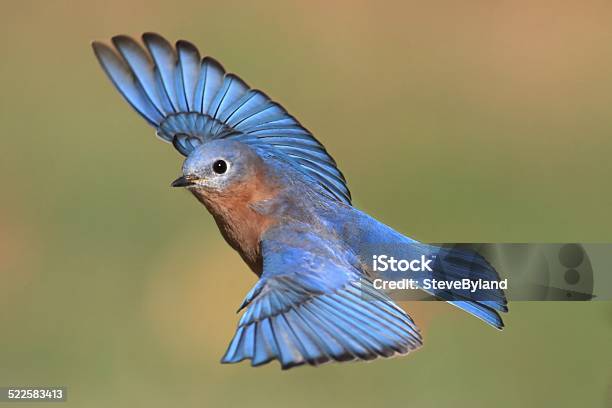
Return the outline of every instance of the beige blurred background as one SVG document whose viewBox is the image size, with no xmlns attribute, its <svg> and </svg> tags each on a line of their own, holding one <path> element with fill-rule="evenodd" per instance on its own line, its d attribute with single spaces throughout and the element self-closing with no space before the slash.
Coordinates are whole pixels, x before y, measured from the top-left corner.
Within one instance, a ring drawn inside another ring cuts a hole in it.
<svg viewBox="0 0 612 408">
<path fill-rule="evenodd" d="M 99 2 L 49 0 L 0 3 L 0 113 L 1 117 L 0 172 L 0 385 L 68 385 L 70 407 L 336 406 L 459 407 L 612 407 L 612 304 L 604 302 L 576 303 L 513 303 L 506 319 L 507 328 L 502 334 L 445 304 L 429 302 L 403 305 L 423 328 L 426 346 L 414 355 L 392 360 L 280 371 L 276 363 L 253 370 L 247 364 L 224 366 L 218 364 L 238 322 L 235 310 L 256 278 L 222 240 L 210 216 L 188 193 L 168 188 L 180 170 L 181 156 L 154 137 L 154 131 L 123 101 L 99 68 L 90 48 L 91 40 L 155 30 L 172 40 L 187 39 L 281 103 L 324 142 L 345 173 L 357 206 L 414 238 L 432 242 L 612 242 L 612 157 L 612 5 L 608 2 L 444 2 L 320 1 L 274 2 L 119 0 Z"/>
</svg>

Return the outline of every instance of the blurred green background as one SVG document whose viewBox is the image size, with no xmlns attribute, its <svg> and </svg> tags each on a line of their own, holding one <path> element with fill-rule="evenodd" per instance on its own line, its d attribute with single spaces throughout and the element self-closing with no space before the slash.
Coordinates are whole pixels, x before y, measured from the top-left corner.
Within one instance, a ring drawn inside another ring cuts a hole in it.
<svg viewBox="0 0 612 408">
<path fill-rule="evenodd" d="M 424 330 L 425 348 L 409 357 L 368 363 L 304 367 L 281 373 L 276 363 L 254 370 L 246 364 L 226 366 L 218 364 L 238 321 L 234 312 L 256 278 L 222 240 L 210 216 L 188 193 L 168 188 L 180 171 L 181 158 L 171 147 L 156 140 L 153 130 L 123 101 L 99 68 L 90 48 L 91 40 L 155 30 L 172 40 L 187 39 L 281 103 L 324 142 L 345 173 L 357 206 L 412 237 L 431 242 L 612 242 L 612 158 L 612 5 L 607 2 L 405 2 L 325 1 L 271 2 L 120 0 L 100 2 L 44 0 L 0 4 L 0 109 L 2 134 L 0 147 L 0 385 L 68 385 L 70 407 L 335 406 L 612 407 L 612 305 L 608 303 L 513 303 L 506 319 L 507 328 L 502 334 L 443 303 L 403 304 Z"/>
</svg>

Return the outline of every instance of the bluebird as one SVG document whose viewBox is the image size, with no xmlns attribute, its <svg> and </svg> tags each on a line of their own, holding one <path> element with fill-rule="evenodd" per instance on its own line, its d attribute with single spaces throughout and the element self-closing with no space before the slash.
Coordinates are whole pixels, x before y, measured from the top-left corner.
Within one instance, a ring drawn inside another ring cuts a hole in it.
<svg viewBox="0 0 612 408">
<path fill-rule="evenodd" d="M 99 42 L 92 43 L 96 57 L 113 84 L 127 101 L 155 129 L 158 137 L 171 144 L 185 157 L 181 175 L 171 186 L 185 188 L 208 209 L 225 239 L 259 278 L 238 309 L 244 312 L 221 363 L 235 363 L 248 359 L 254 367 L 277 359 L 283 369 L 306 364 L 316 366 L 331 361 L 370 360 L 408 354 L 422 345 L 422 335 L 411 317 L 375 285 L 371 265 L 371 247 L 378 245 L 394 248 L 412 259 L 427 257 L 435 261 L 417 276 L 417 283 L 430 295 L 446 301 L 499 329 L 504 326 L 499 313 L 509 310 L 502 290 L 487 298 L 478 298 L 478 293 L 450 288 L 426 288 L 425 280 L 446 277 L 497 280 L 498 276 L 493 267 L 479 255 L 420 243 L 392 229 L 354 207 L 345 179 L 334 160 L 319 141 L 278 103 L 259 90 L 251 88 L 237 76 L 226 72 L 219 62 L 210 57 L 202 57 L 194 44 L 181 40 L 173 46 L 158 34 L 144 33 L 141 44 L 128 36 L 119 35 L 112 38 L 112 46 Z"/>
</svg>

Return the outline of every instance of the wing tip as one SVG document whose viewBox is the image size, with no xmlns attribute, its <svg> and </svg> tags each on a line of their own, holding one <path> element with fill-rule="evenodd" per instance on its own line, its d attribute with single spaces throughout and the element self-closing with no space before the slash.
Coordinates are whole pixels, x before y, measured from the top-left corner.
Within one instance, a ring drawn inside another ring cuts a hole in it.
<svg viewBox="0 0 612 408">
<path fill-rule="evenodd" d="M 177 49 L 184 48 L 190 49 L 193 51 L 198 51 L 198 48 L 192 42 L 182 39 L 180 39 L 175 42 L 175 46 Z"/>
<path fill-rule="evenodd" d="M 142 41 L 147 47 L 151 44 L 161 45 L 170 51 L 171 48 L 174 52 L 174 48 L 170 42 L 166 38 L 159 34 L 155 32 L 144 32 L 141 36 Z"/>
<path fill-rule="evenodd" d="M 98 59 L 99 61 L 101 57 L 102 52 L 110 52 L 114 54 L 116 54 L 112 47 L 111 47 L 107 44 L 101 41 L 98 40 L 94 40 L 90 42 L 90 46 L 91 46 L 94 53 Z"/>
</svg>

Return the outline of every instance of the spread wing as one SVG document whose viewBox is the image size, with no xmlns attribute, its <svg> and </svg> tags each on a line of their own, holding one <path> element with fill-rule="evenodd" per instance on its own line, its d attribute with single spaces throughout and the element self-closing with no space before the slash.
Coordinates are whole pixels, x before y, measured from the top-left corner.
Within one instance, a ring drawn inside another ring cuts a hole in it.
<svg viewBox="0 0 612 408">
<path fill-rule="evenodd" d="M 222 363 L 235 363 L 249 358 L 254 367 L 278 359 L 283 369 L 304 364 L 317 365 L 330 361 L 367 360 L 407 353 L 421 346 L 421 335 L 410 317 L 384 294 L 379 291 L 345 260 L 346 255 L 331 243 L 305 230 L 297 232 L 286 228 L 267 235 L 262 242 L 264 261 L 262 276 L 246 297 L 241 308 L 248 307 L 240 320 L 238 328 L 223 359 Z"/>
<path fill-rule="evenodd" d="M 142 37 L 145 48 L 129 36 L 118 36 L 111 38 L 114 48 L 99 42 L 93 42 L 93 49 L 102 67 L 115 86 L 132 107 L 152 125 L 156 127 L 158 136 L 164 140 L 173 144 L 180 153 L 186 156 L 195 148 L 206 141 L 221 138 L 238 138 L 243 142 L 259 146 L 282 158 L 291 162 L 303 173 L 324 187 L 335 198 L 350 205 L 351 198 L 344 177 L 321 143 L 280 105 L 258 90 L 252 89 L 236 75 L 227 73 L 217 61 L 210 57 L 201 58 L 198 49 L 187 41 L 178 41 L 174 47 L 160 35 L 146 32 Z"/>
</svg>

